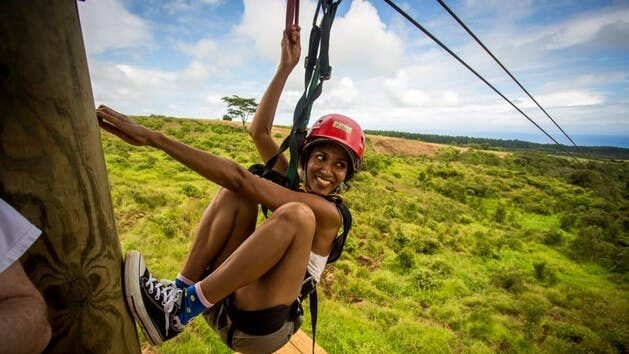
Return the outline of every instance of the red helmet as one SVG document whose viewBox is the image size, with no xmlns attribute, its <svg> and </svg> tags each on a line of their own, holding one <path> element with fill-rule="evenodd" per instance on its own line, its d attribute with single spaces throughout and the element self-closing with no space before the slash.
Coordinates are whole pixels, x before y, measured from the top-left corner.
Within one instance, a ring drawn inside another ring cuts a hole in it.
<svg viewBox="0 0 629 354">
<path fill-rule="evenodd" d="M 351 159 L 353 169 L 350 173 L 350 175 L 360 167 L 365 148 L 365 137 L 360 125 L 350 118 L 346 116 L 338 114 L 328 114 L 318 119 L 314 124 L 307 135 L 304 147 L 304 151 L 313 144 L 318 142 L 329 141 L 338 143 L 346 149 Z"/>
</svg>

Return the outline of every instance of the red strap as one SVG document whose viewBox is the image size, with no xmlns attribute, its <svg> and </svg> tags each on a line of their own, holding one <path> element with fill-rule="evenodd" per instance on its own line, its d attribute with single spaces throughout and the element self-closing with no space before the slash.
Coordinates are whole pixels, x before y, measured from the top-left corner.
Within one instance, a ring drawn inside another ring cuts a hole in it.
<svg viewBox="0 0 629 354">
<path fill-rule="evenodd" d="M 294 24 L 298 26 L 299 14 L 299 0 L 287 0 L 286 20 L 286 24 L 285 28 L 287 29 Z"/>
</svg>

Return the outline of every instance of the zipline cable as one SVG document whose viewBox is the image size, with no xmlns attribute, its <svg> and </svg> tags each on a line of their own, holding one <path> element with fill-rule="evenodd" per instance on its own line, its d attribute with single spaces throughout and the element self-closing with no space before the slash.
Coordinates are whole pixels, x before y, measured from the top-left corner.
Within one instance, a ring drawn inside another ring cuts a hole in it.
<svg viewBox="0 0 629 354">
<path fill-rule="evenodd" d="M 573 140 L 559 125 L 528 91 L 523 86 L 511 73 L 501 62 L 468 27 L 447 5 L 443 0 L 437 0 L 442 7 L 465 29 L 468 33 L 495 61 L 514 81 L 528 96 L 539 108 L 555 125 L 569 140 L 578 150 L 579 148 Z"/>
<path fill-rule="evenodd" d="M 526 114 L 483 77 L 479 74 L 457 55 L 453 52 L 438 39 L 394 3 L 389 0 L 383 0 L 390 6 L 414 25 L 443 49 L 445 50 L 487 85 L 527 119 L 556 144 L 566 153 L 578 162 L 578 159 L 569 151 Z"/>
</svg>

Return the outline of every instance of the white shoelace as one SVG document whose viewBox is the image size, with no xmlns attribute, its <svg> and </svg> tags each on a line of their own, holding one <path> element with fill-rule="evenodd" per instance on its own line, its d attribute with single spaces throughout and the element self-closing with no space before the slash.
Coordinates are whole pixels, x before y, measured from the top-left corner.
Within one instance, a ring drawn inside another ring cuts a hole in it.
<svg viewBox="0 0 629 354">
<path fill-rule="evenodd" d="M 162 281 L 158 282 L 156 278 L 151 277 L 145 282 L 145 286 L 148 286 L 149 290 L 148 291 L 151 295 L 155 292 L 154 298 L 157 302 L 162 298 L 162 304 L 165 317 L 165 330 L 167 336 L 170 326 L 169 315 L 173 310 L 179 296 L 183 291 L 177 288 L 173 282 Z"/>
</svg>

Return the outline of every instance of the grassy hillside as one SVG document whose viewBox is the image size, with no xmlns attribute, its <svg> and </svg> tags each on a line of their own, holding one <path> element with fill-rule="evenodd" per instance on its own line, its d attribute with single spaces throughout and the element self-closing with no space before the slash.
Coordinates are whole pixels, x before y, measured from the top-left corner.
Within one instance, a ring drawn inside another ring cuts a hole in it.
<svg viewBox="0 0 629 354">
<path fill-rule="evenodd" d="M 369 145 L 363 171 L 357 175 L 345 197 L 356 219 L 342 259 L 325 270 L 322 286 L 317 342 L 330 353 L 503 352 L 602 353 L 627 352 L 629 348 L 629 293 L 628 289 L 629 245 L 629 163 L 585 162 L 578 165 L 573 161 L 531 153 L 503 154 L 445 148 L 428 155 L 409 156 L 393 155 Z M 200 215 L 218 188 L 155 149 L 132 147 L 103 132 L 103 141 L 119 233 L 124 250 L 141 249 L 155 275 L 162 278 L 173 278 L 182 265 Z M 232 158 L 245 166 L 259 161 L 250 139 L 240 128 L 222 123 L 162 118 L 139 118 L 142 123 L 199 148 Z M 154 351 L 162 353 L 220 353 L 229 352 L 199 318 L 188 331 Z M 303 328 L 310 332 L 308 317 Z"/>
</svg>

